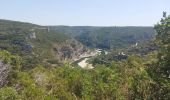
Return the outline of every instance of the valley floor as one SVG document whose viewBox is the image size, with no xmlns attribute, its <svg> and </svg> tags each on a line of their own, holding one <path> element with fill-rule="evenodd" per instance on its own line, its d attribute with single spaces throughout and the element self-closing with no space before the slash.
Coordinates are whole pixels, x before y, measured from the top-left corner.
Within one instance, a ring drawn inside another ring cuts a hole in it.
<svg viewBox="0 0 170 100">
<path fill-rule="evenodd" d="M 93 64 L 88 63 L 88 60 L 91 58 L 101 54 L 101 50 L 100 49 L 96 49 L 96 50 L 89 52 L 84 53 L 81 55 L 80 56 L 78 59 L 74 60 L 74 62 L 78 61 L 77 64 L 82 68 L 87 69 L 91 69 L 95 68 L 91 65 Z"/>
<path fill-rule="evenodd" d="M 91 63 L 90 65 L 87 61 L 91 58 L 85 58 L 85 59 L 79 62 L 78 65 L 82 68 L 89 69 L 93 69 L 94 68 Z"/>
</svg>

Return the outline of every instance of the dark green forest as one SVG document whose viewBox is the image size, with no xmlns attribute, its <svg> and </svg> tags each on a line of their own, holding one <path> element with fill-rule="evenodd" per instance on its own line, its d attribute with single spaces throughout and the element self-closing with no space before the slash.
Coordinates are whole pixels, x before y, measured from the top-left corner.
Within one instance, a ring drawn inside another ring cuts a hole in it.
<svg viewBox="0 0 170 100">
<path fill-rule="evenodd" d="M 116 27 L 118 26 L 112 27 L 99 27 L 81 26 L 52 26 L 49 28 L 55 31 L 67 34 L 73 37 L 75 37 L 75 39 L 87 46 L 93 48 L 110 49 L 124 48 L 132 44 L 136 44 L 134 43 L 139 42 L 149 41 L 153 39 L 155 37 L 156 33 L 153 28 L 154 27 L 136 27 L 132 26 L 126 27 Z"/>
<path fill-rule="evenodd" d="M 164 11 L 163 18 L 153 27 L 102 27 L 76 27 L 72 28 L 64 26 L 60 27 L 46 26 L 42 26 L 26 23 L 3 20 L 0 20 L 0 100 L 83 100 L 156 100 L 170 100 L 170 18 Z M 94 69 L 83 69 L 75 65 L 69 64 L 70 59 L 79 54 L 85 52 L 89 49 L 94 49 L 99 48 L 105 50 L 109 50 L 109 54 L 102 54 L 92 58 L 90 62 L 94 65 Z M 128 55 L 126 57 L 117 55 L 117 53 L 123 51 Z M 139 42 L 139 46 L 130 48 L 130 46 L 135 44 Z"/>
</svg>

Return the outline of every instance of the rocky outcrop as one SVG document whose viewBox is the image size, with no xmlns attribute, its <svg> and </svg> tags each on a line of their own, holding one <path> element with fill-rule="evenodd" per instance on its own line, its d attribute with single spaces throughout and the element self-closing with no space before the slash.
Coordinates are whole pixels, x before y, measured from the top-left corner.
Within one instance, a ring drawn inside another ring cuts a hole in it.
<svg viewBox="0 0 170 100">
<path fill-rule="evenodd" d="M 35 32 L 33 32 L 29 34 L 29 38 L 32 39 L 36 39 L 36 35 Z"/>
<path fill-rule="evenodd" d="M 0 59 L 0 87 L 1 87 L 5 84 L 7 83 L 7 78 L 10 71 L 10 66 L 6 64 L 4 64 Z"/>
<path fill-rule="evenodd" d="M 77 58 L 83 53 L 87 51 L 86 47 L 85 47 L 80 43 L 74 40 L 69 40 L 64 43 L 58 44 L 54 44 L 53 47 L 53 51 L 60 61 L 65 60 L 72 60 Z"/>
</svg>

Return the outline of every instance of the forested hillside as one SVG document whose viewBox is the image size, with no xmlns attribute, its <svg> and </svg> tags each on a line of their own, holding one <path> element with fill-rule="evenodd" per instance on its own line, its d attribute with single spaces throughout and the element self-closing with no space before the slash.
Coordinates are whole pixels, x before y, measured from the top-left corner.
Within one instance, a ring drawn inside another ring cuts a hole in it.
<svg viewBox="0 0 170 100">
<path fill-rule="evenodd" d="M 95 48 L 108 49 L 113 49 L 125 47 L 129 46 L 138 42 L 139 42 L 149 41 L 155 38 L 156 33 L 153 28 L 154 27 L 115 27 L 99 27 L 81 26 L 70 27 L 68 26 L 51 26 L 50 28 L 58 32 L 64 33 L 76 38 L 79 41 L 85 45 L 89 47 Z"/>
<path fill-rule="evenodd" d="M 0 21 L 0 57 L 0 100 L 70 100 L 143 100 L 170 100 L 170 28 L 170 16 L 168 16 L 164 13 L 163 17 L 159 23 L 155 25 L 154 29 L 156 30 L 157 34 L 154 40 L 154 30 L 146 28 L 146 30 L 135 28 L 136 31 L 124 28 L 119 30 L 121 36 L 112 36 L 114 42 L 116 37 L 119 40 L 122 36 L 124 39 L 116 42 L 131 44 L 141 41 L 153 39 L 152 43 L 132 46 L 132 49 L 128 48 L 119 48 L 118 50 L 125 50 L 128 54 L 125 59 L 118 60 L 112 59 L 106 59 L 108 55 L 113 59 L 115 49 L 113 49 L 114 45 L 110 48 L 110 52 L 106 56 L 102 51 L 99 59 L 90 61 L 94 64 L 94 69 L 83 69 L 66 62 L 61 64 L 56 64 L 50 65 L 35 61 L 36 56 L 41 61 L 44 59 L 48 60 L 56 54 L 60 58 L 70 58 L 73 53 L 78 49 L 83 50 L 84 46 L 73 38 L 67 34 L 59 33 L 47 27 L 34 25 L 25 23 L 6 21 Z M 100 29 L 102 35 L 98 35 L 103 38 L 109 30 L 109 28 Z M 126 38 L 123 34 L 125 30 L 130 30 L 126 33 L 131 37 Z M 86 34 L 82 34 L 74 36 L 76 38 Z M 62 55 L 56 53 L 58 50 L 64 54 Z M 100 60 L 107 60 L 106 63 L 101 63 Z M 95 42 L 92 47 L 98 47 Z M 54 59 L 50 62 L 56 62 Z M 103 35 L 103 31 L 105 31 L 105 35 Z M 91 35 L 95 33 L 87 33 Z M 125 56 L 123 52 L 121 56 Z M 140 29 L 141 31 L 136 34 Z M 111 33 L 107 33 L 111 35 Z"/>
<path fill-rule="evenodd" d="M 24 60 L 23 64 L 28 67 L 30 67 L 30 64 L 34 64 L 38 63 L 42 64 L 43 63 L 48 64 L 52 63 L 53 64 L 59 64 L 66 59 L 71 59 L 81 54 L 81 53 L 86 51 L 85 47 L 80 43 L 75 40 L 75 39 L 68 36 L 62 33 L 51 31 L 48 27 L 44 26 L 35 25 L 33 24 L 20 22 L 4 20 L 0 20 L 0 50 L 6 50 L 14 54 L 20 55 Z"/>
</svg>

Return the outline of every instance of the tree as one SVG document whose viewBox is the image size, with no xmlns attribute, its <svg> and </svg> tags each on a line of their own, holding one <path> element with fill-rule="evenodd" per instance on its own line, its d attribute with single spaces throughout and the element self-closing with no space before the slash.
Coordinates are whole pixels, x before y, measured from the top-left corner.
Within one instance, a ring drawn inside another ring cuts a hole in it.
<svg viewBox="0 0 170 100">
<path fill-rule="evenodd" d="M 156 43 L 157 43 L 159 47 L 157 59 L 158 59 L 158 61 L 154 66 L 149 69 L 149 72 L 151 76 L 157 83 L 154 87 L 154 89 L 155 93 L 154 93 L 156 98 L 160 99 L 164 99 L 166 100 L 170 99 L 170 16 L 167 17 L 166 14 L 166 12 L 163 12 L 163 17 L 160 22 L 154 27 L 157 32 Z"/>
<path fill-rule="evenodd" d="M 156 71 L 160 77 L 165 78 L 170 78 L 170 16 L 166 17 L 166 12 L 163 12 L 163 17 L 160 22 L 160 24 L 159 22 L 156 26 L 155 24 L 155 28 L 158 34 L 157 35 L 157 42 L 160 48 L 158 52 L 158 60 L 157 67 Z"/>
</svg>

